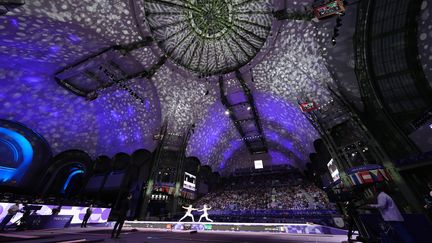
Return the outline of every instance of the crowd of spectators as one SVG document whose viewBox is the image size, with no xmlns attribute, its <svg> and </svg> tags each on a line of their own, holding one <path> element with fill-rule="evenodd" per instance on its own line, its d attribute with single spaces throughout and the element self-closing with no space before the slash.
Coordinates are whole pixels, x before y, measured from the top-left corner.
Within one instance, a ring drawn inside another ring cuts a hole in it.
<svg viewBox="0 0 432 243">
<path fill-rule="evenodd" d="M 219 189 L 209 193 L 195 202 L 194 205 L 198 207 L 207 204 L 211 206 L 213 210 L 239 210 L 243 211 L 260 210 L 332 210 L 336 207 L 329 202 L 328 198 L 325 192 L 303 178 L 298 174 L 275 173 L 271 174 L 248 176 L 237 176 L 229 178 Z"/>
</svg>

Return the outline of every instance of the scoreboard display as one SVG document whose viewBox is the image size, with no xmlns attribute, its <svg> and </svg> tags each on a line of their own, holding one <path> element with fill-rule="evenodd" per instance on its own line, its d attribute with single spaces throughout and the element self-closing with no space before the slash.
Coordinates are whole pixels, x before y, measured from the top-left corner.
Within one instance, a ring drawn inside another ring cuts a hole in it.
<svg viewBox="0 0 432 243">
<path fill-rule="evenodd" d="M 335 1 L 331 1 L 326 4 L 314 8 L 314 12 L 315 16 L 319 19 L 321 19 L 338 14 L 343 13 L 345 10 L 345 8 L 342 0 L 333 0 Z"/>
</svg>

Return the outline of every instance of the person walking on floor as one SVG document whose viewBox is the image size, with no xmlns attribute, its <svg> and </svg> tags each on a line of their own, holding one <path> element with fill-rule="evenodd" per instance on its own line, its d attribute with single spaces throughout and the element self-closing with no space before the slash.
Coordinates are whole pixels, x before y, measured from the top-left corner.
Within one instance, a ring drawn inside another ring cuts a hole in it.
<svg viewBox="0 0 432 243">
<path fill-rule="evenodd" d="M 115 224 L 111 234 L 111 238 L 119 238 L 124 222 L 125 221 L 130 207 L 130 203 L 132 196 L 132 195 L 130 192 L 129 195 L 121 201 L 119 210 L 117 220 Z"/>
<path fill-rule="evenodd" d="M 4 230 L 6 226 L 10 221 L 17 213 L 19 210 L 19 203 L 17 202 L 9 208 L 6 216 L 5 216 L 0 224 L 0 231 L 4 231 Z"/>
<path fill-rule="evenodd" d="M 87 209 L 82 222 L 81 224 L 81 228 L 85 228 L 87 227 L 87 223 L 92 213 L 93 209 L 93 205 L 91 204 Z"/>
</svg>

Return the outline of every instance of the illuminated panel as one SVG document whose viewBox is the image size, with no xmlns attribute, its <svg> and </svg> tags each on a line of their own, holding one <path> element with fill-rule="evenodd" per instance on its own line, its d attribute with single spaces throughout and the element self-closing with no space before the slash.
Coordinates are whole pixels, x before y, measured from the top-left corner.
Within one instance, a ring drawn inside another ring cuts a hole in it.
<svg viewBox="0 0 432 243">
<path fill-rule="evenodd" d="M 184 188 L 187 189 L 194 191 L 196 190 L 196 176 L 193 175 L 187 172 L 185 172 L 185 175 L 183 185 Z"/>
<path fill-rule="evenodd" d="M 240 223 L 218 222 L 205 223 L 201 222 L 171 222 L 149 221 L 125 221 L 125 227 L 159 229 L 186 230 L 209 231 L 213 230 L 217 231 L 242 232 L 274 232 L 290 234 L 309 234 L 307 235 L 315 234 L 342 235 L 346 235 L 347 231 L 346 230 L 310 223 L 305 224 L 303 223 L 289 223 L 291 224 L 283 223 Z"/>
<path fill-rule="evenodd" d="M 86 212 L 87 207 L 69 206 L 62 206 L 61 210 L 58 215 L 68 215 L 73 216 L 71 223 L 76 224 L 81 223 L 83 219 Z M 103 223 L 107 222 L 111 209 L 109 208 L 93 208 L 93 212 L 88 222 L 91 223 Z M 42 206 L 42 208 L 36 212 L 41 215 L 51 215 L 53 209 L 57 207 L 56 205 L 29 204 L 34 205 Z M 8 209 L 15 203 L 0 203 L 0 222 L 7 214 Z M 9 224 L 14 223 L 22 217 L 22 213 L 17 213 L 11 220 Z M 22 209 L 22 205 L 20 205 L 20 209 Z"/>
<path fill-rule="evenodd" d="M 263 161 L 261 160 L 254 160 L 254 163 L 255 169 L 263 169 Z"/>
<path fill-rule="evenodd" d="M 335 181 L 336 181 L 340 179 L 340 177 L 338 169 L 336 165 L 336 164 L 332 158 L 327 164 L 327 166 L 330 172 L 331 176 L 334 182 Z"/>
</svg>

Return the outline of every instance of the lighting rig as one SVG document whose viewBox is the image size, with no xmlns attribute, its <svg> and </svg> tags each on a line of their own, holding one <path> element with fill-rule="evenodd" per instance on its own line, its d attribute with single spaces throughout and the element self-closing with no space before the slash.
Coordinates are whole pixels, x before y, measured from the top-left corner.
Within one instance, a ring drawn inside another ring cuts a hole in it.
<svg viewBox="0 0 432 243">
<path fill-rule="evenodd" d="M 84 97 L 88 101 L 96 99 L 101 91 L 105 90 L 111 87 L 118 87 L 128 92 L 134 98 L 142 103 L 146 103 L 146 99 L 139 96 L 130 86 L 128 82 L 135 78 L 145 78 L 150 79 L 154 74 L 165 62 L 167 58 L 163 56 L 149 69 L 143 69 L 141 64 L 128 54 L 132 51 L 150 45 L 154 39 L 148 37 L 140 41 L 125 45 L 116 45 L 105 49 L 93 55 L 87 57 L 71 65 L 56 73 L 55 78 L 58 84 L 77 95 Z"/>
</svg>

